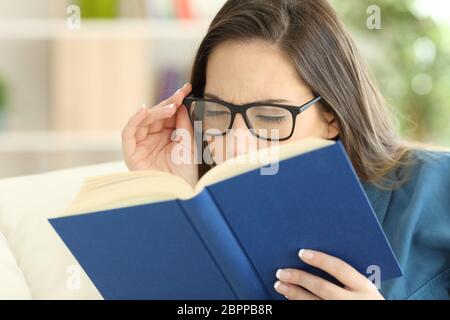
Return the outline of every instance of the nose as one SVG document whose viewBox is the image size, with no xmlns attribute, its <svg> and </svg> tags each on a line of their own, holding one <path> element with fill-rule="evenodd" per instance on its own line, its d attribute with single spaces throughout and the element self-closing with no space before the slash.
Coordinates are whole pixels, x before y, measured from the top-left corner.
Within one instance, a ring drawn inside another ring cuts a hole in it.
<svg viewBox="0 0 450 320">
<path fill-rule="evenodd" d="M 232 139 L 227 142 L 227 155 L 234 157 L 254 151 L 258 148 L 257 138 L 251 133 L 242 115 L 238 114 L 235 119 L 232 128 L 231 132 L 227 135 L 226 139 Z"/>
<path fill-rule="evenodd" d="M 248 128 L 242 115 L 241 114 L 237 114 L 233 124 L 232 129 L 234 131 L 243 131 L 248 130 Z"/>
</svg>

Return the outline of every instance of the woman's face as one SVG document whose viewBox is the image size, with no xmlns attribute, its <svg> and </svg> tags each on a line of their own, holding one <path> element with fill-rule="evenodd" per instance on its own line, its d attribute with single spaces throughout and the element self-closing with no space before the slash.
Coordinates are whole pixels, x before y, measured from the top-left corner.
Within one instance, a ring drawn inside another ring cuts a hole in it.
<svg viewBox="0 0 450 320">
<path fill-rule="evenodd" d="M 301 79 L 292 64 L 272 45 L 256 41 L 254 42 L 225 42 L 214 49 L 209 58 L 207 69 L 207 78 L 205 92 L 205 97 L 217 97 L 226 102 L 238 105 L 242 105 L 258 101 L 275 100 L 280 100 L 279 104 L 301 106 L 316 97 Z M 237 114 L 232 130 L 228 135 L 221 137 L 213 137 L 209 142 L 209 148 L 217 165 L 230 158 L 250 151 L 254 148 L 263 148 L 268 146 L 267 141 L 260 140 L 253 136 L 248 129 L 242 116 Z M 297 116 L 294 134 L 288 142 L 299 140 L 308 137 L 314 137 L 326 139 L 334 139 L 338 134 L 338 127 L 333 114 L 324 112 L 318 103 Z"/>
</svg>

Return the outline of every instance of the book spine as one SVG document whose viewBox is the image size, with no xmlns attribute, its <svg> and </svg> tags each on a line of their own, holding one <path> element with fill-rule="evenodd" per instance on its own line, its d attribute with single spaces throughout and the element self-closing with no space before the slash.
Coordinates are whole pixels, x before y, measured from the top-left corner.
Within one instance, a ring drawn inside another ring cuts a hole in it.
<svg viewBox="0 0 450 320">
<path fill-rule="evenodd" d="M 193 199 L 185 200 L 177 200 L 195 230 L 203 242 L 208 251 L 238 299 L 247 300 L 267 300 L 271 299 L 270 295 L 239 242 L 235 237 L 224 219 L 222 214 L 215 204 L 207 189 L 205 189 Z"/>
<path fill-rule="evenodd" d="M 190 5 L 190 1 L 188 0 L 175 0 L 175 10 L 177 18 L 182 19 L 188 19 L 192 18 L 191 14 Z"/>
</svg>

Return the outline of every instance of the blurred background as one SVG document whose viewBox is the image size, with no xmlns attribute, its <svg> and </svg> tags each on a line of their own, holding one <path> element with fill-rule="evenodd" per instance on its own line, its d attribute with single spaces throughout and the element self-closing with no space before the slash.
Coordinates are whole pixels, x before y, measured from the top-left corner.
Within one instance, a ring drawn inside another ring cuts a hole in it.
<svg viewBox="0 0 450 320">
<path fill-rule="evenodd" d="M 120 132 L 130 116 L 144 103 L 151 105 L 170 95 L 189 79 L 189 72 L 197 48 L 213 17 L 226 0 L 0 0 L 0 178 L 30 174 L 121 159 L 121 147 Z M 330 0 L 353 35 L 399 121 L 399 131 L 408 139 L 450 147 L 450 1 L 440 0 Z M 368 21 L 378 10 L 380 14 L 380 25 L 376 28 L 368 27 Z"/>
</svg>

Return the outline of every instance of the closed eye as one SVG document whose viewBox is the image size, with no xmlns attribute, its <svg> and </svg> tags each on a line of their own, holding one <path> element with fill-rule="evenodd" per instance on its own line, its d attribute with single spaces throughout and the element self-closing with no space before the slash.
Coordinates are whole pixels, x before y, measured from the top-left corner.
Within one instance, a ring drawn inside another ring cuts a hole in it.
<svg viewBox="0 0 450 320">
<path fill-rule="evenodd" d="M 287 117 L 285 116 L 269 116 L 259 115 L 255 117 L 260 121 L 268 122 L 273 123 L 282 123 L 286 121 Z"/>
<path fill-rule="evenodd" d="M 219 111 L 207 110 L 206 115 L 206 116 L 210 117 L 227 116 L 230 114 L 229 112 L 225 111 Z"/>
</svg>

